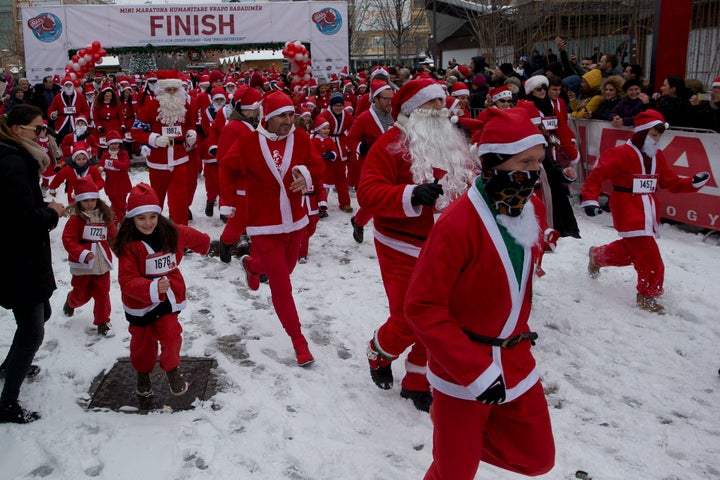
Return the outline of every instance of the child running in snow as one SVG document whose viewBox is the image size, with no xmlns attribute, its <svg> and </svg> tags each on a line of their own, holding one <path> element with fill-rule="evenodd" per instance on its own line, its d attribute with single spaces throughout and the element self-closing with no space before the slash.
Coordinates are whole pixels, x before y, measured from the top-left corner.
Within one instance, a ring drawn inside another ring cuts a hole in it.
<svg viewBox="0 0 720 480">
<path fill-rule="evenodd" d="M 113 214 L 109 207 L 99 198 L 98 188 L 90 177 L 82 177 L 75 184 L 75 203 L 68 208 L 73 213 L 65 226 L 62 237 L 63 244 L 69 256 L 68 261 L 72 277 L 72 290 L 68 293 L 63 309 L 65 316 L 72 316 L 75 309 L 87 303 L 92 299 L 94 303 L 93 316 L 98 335 L 111 336 L 110 325 L 110 271 L 112 267 L 112 255 L 108 242 L 113 240 L 117 232 L 113 219 Z"/>
<path fill-rule="evenodd" d="M 190 227 L 174 224 L 161 214 L 161 206 L 157 195 L 150 185 L 141 182 L 130 191 L 126 217 L 120 224 L 118 234 L 112 248 L 119 257 L 119 279 L 123 305 L 131 336 L 130 345 L 130 360 L 138 375 L 136 394 L 145 397 L 152 395 L 150 375 L 158 355 L 158 343 L 160 347 L 160 366 L 166 373 L 171 392 L 175 395 L 182 395 L 187 391 L 189 383 L 184 380 L 179 371 L 182 328 L 178 320 L 178 314 L 185 307 L 186 299 L 184 279 L 178 267 L 182 259 L 185 248 L 207 255 L 210 245 L 209 236 Z"/>
<path fill-rule="evenodd" d="M 91 155 L 89 147 L 83 142 L 76 142 L 73 146 L 73 152 L 71 157 L 66 166 L 62 168 L 52 180 L 49 186 L 49 193 L 54 197 L 56 196 L 58 187 L 66 181 L 66 191 L 69 205 L 75 201 L 73 194 L 76 184 L 80 178 L 87 177 L 92 179 L 97 186 L 98 190 L 103 188 L 104 182 L 100 172 L 96 166 L 90 165 L 89 160 Z"/>
<path fill-rule="evenodd" d="M 114 130 L 110 130 L 106 136 L 107 150 L 102 154 L 100 165 L 104 170 L 105 174 L 105 191 L 110 200 L 112 209 L 114 213 L 117 224 L 125 217 L 127 206 L 127 198 L 132 186 L 128 172 L 130 165 L 130 158 L 126 150 L 121 148 L 123 140 L 119 133 Z"/>
</svg>

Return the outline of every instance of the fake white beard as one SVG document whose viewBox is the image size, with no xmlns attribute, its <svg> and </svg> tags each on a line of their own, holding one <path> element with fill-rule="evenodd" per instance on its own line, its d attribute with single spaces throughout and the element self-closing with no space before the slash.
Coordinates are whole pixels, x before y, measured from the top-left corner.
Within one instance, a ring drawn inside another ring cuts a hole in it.
<svg viewBox="0 0 720 480">
<path fill-rule="evenodd" d="M 653 158 L 656 154 L 659 148 L 659 142 L 647 137 L 643 145 L 642 152 L 646 154 L 648 157 Z"/>
<path fill-rule="evenodd" d="M 440 210 L 466 191 L 475 175 L 467 141 L 461 131 L 454 127 L 449 118 L 448 109 L 436 110 L 417 109 L 412 112 L 404 125 L 400 126 L 404 133 L 402 144 L 395 147 L 396 151 L 390 153 L 408 152 L 411 163 L 410 169 L 415 183 L 420 184 L 434 182 L 433 167 L 444 170 L 448 173 L 439 181 L 443 188 L 444 194 L 438 200 L 435 207 Z"/>
<path fill-rule="evenodd" d="M 171 95 L 162 91 L 156 97 L 159 103 L 158 114 L 158 119 L 164 124 L 170 126 L 184 121 L 187 106 L 186 103 L 186 94 L 184 90 L 178 89 L 175 93 Z"/>
<path fill-rule="evenodd" d="M 508 232 L 520 246 L 528 248 L 536 244 L 539 240 L 540 228 L 535 214 L 534 207 L 531 200 L 528 200 L 518 217 L 511 217 L 507 215 L 498 215 L 496 219 L 498 224 L 506 228 Z"/>
</svg>

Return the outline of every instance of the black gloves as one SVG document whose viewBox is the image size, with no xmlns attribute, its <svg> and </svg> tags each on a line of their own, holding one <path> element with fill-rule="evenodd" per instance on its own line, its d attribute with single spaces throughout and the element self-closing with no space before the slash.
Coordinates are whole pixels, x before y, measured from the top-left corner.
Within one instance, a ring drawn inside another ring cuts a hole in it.
<svg viewBox="0 0 720 480">
<path fill-rule="evenodd" d="M 433 207 L 436 201 L 441 194 L 443 194 L 443 189 L 440 184 L 432 183 L 426 183 L 415 187 L 411 196 L 411 204 L 414 206 L 425 205 Z"/>
<path fill-rule="evenodd" d="M 335 160 L 336 156 L 334 152 L 330 151 L 326 151 L 322 156 L 323 160 L 330 161 L 331 161 Z"/>
<path fill-rule="evenodd" d="M 585 214 L 591 217 L 598 215 L 603 213 L 603 211 L 599 206 L 593 205 L 589 205 L 584 207 Z"/>
<path fill-rule="evenodd" d="M 693 176 L 692 181 L 693 186 L 703 185 L 702 184 L 709 179 L 710 175 L 708 172 L 700 172 Z"/>
<path fill-rule="evenodd" d="M 203 129 L 201 124 L 196 124 L 196 132 L 198 136 L 205 136 L 205 134 L 204 129 Z"/>
<path fill-rule="evenodd" d="M 97 129 L 100 133 L 103 133 L 104 131 L 104 127 L 100 126 L 98 126 Z"/>
<path fill-rule="evenodd" d="M 499 404 L 505 401 L 506 397 L 506 393 L 504 381 L 501 374 L 488 388 L 477 397 L 477 400 L 485 404 L 490 405 Z"/>
<path fill-rule="evenodd" d="M 370 148 L 370 145 L 366 144 L 365 142 L 361 142 L 359 145 L 359 155 L 363 157 L 367 156 L 367 154 Z"/>
</svg>

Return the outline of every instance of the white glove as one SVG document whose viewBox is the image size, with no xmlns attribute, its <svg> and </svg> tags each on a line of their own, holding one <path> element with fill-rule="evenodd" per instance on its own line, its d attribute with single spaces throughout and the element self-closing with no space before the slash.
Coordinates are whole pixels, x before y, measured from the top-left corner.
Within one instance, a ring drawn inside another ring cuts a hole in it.
<svg viewBox="0 0 720 480">
<path fill-rule="evenodd" d="M 162 136 L 155 137 L 154 142 L 154 146 L 157 147 L 166 147 L 169 145 L 169 141 L 170 141 L 169 137 L 161 135 Z"/>
<path fill-rule="evenodd" d="M 197 135 L 194 131 L 189 131 L 186 135 L 185 141 L 188 146 L 194 146 L 197 140 Z"/>
<path fill-rule="evenodd" d="M 151 152 L 151 148 L 146 145 L 142 145 L 140 152 L 143 157 L 146 157 L 150 156 Z"/>
</svg>

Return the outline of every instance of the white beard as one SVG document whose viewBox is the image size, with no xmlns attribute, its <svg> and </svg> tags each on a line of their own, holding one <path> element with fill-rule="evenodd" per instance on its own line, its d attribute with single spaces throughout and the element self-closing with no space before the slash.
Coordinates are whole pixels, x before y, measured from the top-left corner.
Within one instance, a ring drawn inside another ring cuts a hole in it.
<svg viewBox="0 0 720 480">
<path fill-rule="evenodd" d="M 508 232 L 520 246 L 528 248 L 536 244 L 539 240 L 540 228 L 535 214 L 534 207 L 531 200 L 528 200 L 518 217 L 513 217 L 501 214 L 497 216 L 497 223 L 506 228 Z"/>
<path fill-rule="evenodd" d="M 158 114 L 157 119 L 161 121 L 164 125 L 171 126 L 184 121 L 187 106 L 186 103 L 186 94 L 184 90 L 178 89 L 176 93 L 171 96 L 163 91 L 159 92 L 156 98 L 159 103 Z"/>
<path fill-rule="evenodd" d="M 404 133 L 401 144 L 390 150 L 397 150 L 391 153 L 407 152 L 411 161 L 410 170 L 413 176 L 413 181 L 417 184 L 434 182 L 433 167 L 442 169 L 448 173 L 438 182 L 442 185 L 444 194 L 440 197 L 435 205 L 437 209 L 441 210 L 466 191 L 476 174 L 471 159 L 468 143 L 461 131 L 454 127 L 449 118 L 447 109 L 437 110 L 425 110 L 417 109 L 412 112 L 404 125 L 396 124 Z"/>
<path fill-rule="evenodd" d="M 643 145 L 642 152 L 646 154 L 649 158 L 653 158 L 656 154 L 659 148 L 659 142 L 655 141 L 650 138 L 646 138 L 646 139 Z"/>
</svg>

